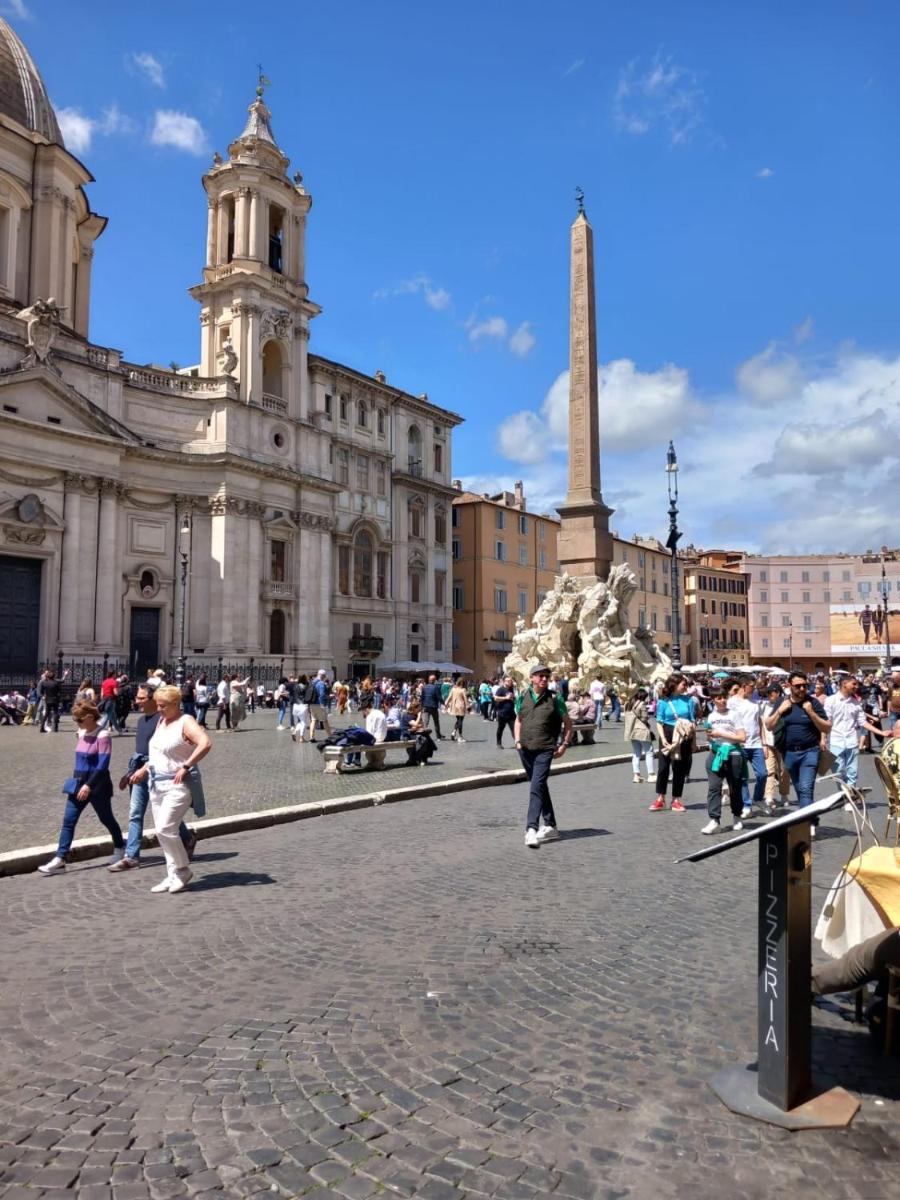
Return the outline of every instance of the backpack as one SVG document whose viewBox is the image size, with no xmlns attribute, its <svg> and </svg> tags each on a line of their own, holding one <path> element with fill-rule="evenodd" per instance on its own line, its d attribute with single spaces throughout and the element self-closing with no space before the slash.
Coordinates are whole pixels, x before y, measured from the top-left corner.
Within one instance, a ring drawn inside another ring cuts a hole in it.
<svg viewBox="0 0 900 1200">
<path fill-rule="evenodd" d="M 302 695 L 301 702 L 307 705 L 316 703 L 316 692 L 315 681 L 308 683 Z"/>
</svg>

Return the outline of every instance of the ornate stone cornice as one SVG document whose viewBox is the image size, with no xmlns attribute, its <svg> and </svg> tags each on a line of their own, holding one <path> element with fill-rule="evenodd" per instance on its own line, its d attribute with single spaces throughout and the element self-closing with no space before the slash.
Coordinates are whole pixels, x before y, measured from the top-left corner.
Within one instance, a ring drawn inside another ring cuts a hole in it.
<svg viewBox="0 0 900 1200">
<path fill-rule="evenodd" d="M 229 514 L 233 515 L 253 517 L 261 519 L 265 516 L 266 506 L 257 502 L 236 497 L 226 497 L 218 495 L 208 498 L 208 510 L 211 515 L 218 516 Z"/>
<path fill-rule="evenodd" d="M 88 495 L 95 495 L 99 493 L 101 486 L 101 480 L 97 477 L 91 475 L 75 472 L 66 472 L 64 476 L 64 488 L 66 492 L 76 492 Z"/>
<path fill-rule="evenodd" d="M 61 475 L 56 475 L 44 478 L 34 479 L 25 478 L 0 467 L 0 480 L 20 486 L 32 488 L 49 488 L 57 486 L 60 481 Z M 64 473 L 62 477 L 64 479 Z"/>
<path fill-rule="evenodd" d="M 336 522 L 334 518 L 330 516 L 322 514 L 307 512 L 299 509 L 291 512 L 291 517 L 298 525 L 310 529 L 318 529 L 324 531 L 332 531 L 336 526 Z"/>
<path fill-rule="evenodd" d="M 42 545 L 46 537 L 46 530 L 42 528 L 22 528 L 17 526 L 3 525 L 3 531 L 6 542 L 12 544 L 35 546 Z"/>
</svg>

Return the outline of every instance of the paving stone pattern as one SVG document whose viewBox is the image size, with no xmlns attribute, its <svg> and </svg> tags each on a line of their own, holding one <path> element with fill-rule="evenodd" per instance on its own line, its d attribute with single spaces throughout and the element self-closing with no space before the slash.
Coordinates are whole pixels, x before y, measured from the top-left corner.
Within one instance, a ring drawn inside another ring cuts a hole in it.
<svg viewBox="0 0 900 1200">
<path fill-rule="evenodd" d="M 447 740 L 438 743 L 438 752 L 426 767 L 406 768 L 398 751 L 384 771 L 349 771 L 341 776 L 324 775 L 322 755 L 311 744 L 295 745 L 288 732 L 276 732 L 277 712 L 264 709 L 250 716 L 235 734 L 210 732 L 214 747 L 201 765 L 209 817 L 260 810 L 518 767 L 519 763 L 508 731 L 504 734 L 505 750 L 496 749 L 496 725 L 471 715 L 464 726 L 466 741 L 462 746 Z M 75 743 L 74 724 L 64 716 L 58 734 L 42 734 L 30 727 L 0 728 L 0 751 L 4 768 L 0 775 L 0 852 L 56 842 L 65 801 L 60 792 L 62 781 L 71 774 Z M 570 761 L 626 752 L 621 723 L 605 727 L 597 746 L 573 746 L 567 753 Z M 125 769 L 134 745 L 133 735 L 114 737 L 112 771 L 115 781 Z M 94 837 L 106 832 L 91 810 L 87 810 L 78 824 L 77 837 Z M 113 808 L 124 829 L 128 814 L 128 794 L 116 791 Z M 356 716 L 333 717 L 334 729 L 356 723 Z M 146 828 L 152 829 L 152 819 L 148 813 Z"/>
<path fill-rule="evenodd" d="M 752 1061 L 755 1045 L 755 853 L 753 848 L 699 865 L 672 865 L 675 856 L 700 843 L 705 786 L 689 783 L 685 815 L 647 813 L 651 789 L 633 785 L 626 765 L 559 778 L 552 786 L 564 837 L 533 852 L 523 846 L 525 787 L 499 787 L 413 801 L 224 838 L 200 848 L 194 885 L 179 897 L 148 893 L 160 872 L 156 855 L 139 871 L 115 877 L 94 861 L 52 878 L 30 875 L 0 880 L 0 1198 L 18 1200 L 73 1191 L 86 1200 L 167 1200 L 178 1197 L 422 1197 L 429 1200 L 565 1198 L 722 1197 L 881 1200 L 897 1195 L 898 1063 L 875 1056 L 865 1029 L 852 1023 L 848 998 L 836 998 L 814 1010 L 815 1056 L 821 1076 L 860 1093 L 863 1108 L 849 1131 L 790 1134 L 739 1118 L 722 1108 L 704 1082 L 723 1064 Z M 849 816 L 837 813 L 815 845 L 815 882 L 829 883 L 851 845 Z"/>
</svg>

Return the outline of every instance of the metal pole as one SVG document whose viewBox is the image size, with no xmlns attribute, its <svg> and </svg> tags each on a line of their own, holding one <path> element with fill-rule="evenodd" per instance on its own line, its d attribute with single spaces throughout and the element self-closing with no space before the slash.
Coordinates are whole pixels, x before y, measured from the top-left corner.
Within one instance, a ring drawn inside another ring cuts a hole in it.
<svg viewBox="0 0 900 1200">
<path fill-rule="evenodd" d="M 669 536 L 667 545 L 671 552 L 670 573 L 671 577 L 672 615 L 672 662 L 675 670 L 680 671 L 682 666 L 681 649 L 681 638 L 678 599 L 679 595 L 678 562 L 677 557 L 677 544 L 681 535 L 677 527 L 678 473 L 677 460 L 673 442 L 670 441 L 667 456 L 667 484 L 669 503 Z"/>
<path fill-rule="evenodd" d="M 181 587 L 180 608 L 179 656 L 176 671 L 176 682 L 179 687 L 184 685 L 186 674 L 185 647 L 186 584 L 188 569 L 188 552 L 181 551 L 181 568 L 180 583 Z"/>
<path fill-rule="evenodd" d="M 882 600 L 884 619 L 885 652 L 884 671 L 886 675 L 890 675 L 892 666 L 891 646 L 889 626 L 887 581 L 885 560 L 887 552 L 887 547 L 882 547 L 881 554 Z"/>
</svg>

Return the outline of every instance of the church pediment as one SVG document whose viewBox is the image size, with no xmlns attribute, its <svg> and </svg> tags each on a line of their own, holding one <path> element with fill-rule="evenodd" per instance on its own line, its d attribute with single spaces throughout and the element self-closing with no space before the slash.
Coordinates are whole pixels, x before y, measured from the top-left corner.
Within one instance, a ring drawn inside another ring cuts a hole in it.
<svg viewBox="0 0 900 1200">
<path fill-rule="evenodd" d="M 25 546 L 39 546 L 43 544 L 48 534 L 60 531 L 63 527 L 63 523 L 57 515 L 48 508 L 37 494 L 32 492 L 20 497 L 0 499 L 0 529 L 6 544 Z"/>
<path fill-rule="evenodd" d="M 67 432 L 103 437 L 134 444 L 142 444 L 142 440 L 126 426 L 111 416 L 65 381 L 51 367 L 36 365 L 25 369 L 0 373 L 0 394 L 4 413 L 38 425 L 58 428 L 61 433 Z"/>
</svg>

